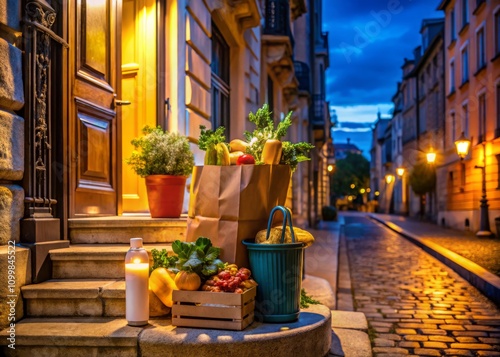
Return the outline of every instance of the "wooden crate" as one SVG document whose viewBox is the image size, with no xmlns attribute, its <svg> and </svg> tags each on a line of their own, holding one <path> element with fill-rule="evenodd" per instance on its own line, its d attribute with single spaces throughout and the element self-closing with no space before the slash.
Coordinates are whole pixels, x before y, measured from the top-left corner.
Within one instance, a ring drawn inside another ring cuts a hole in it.
<svg viewBox="0 0 500 357">
<path fill-rule="evenodd" d="M 232 330 L 242 330 L 252 323 L 254 319 L 254 315 L 256 288 L 254 287 L 241 294 L 221 292 L 191 291 L 173 290 L 172 320 L 172 325 L 176 326 L 189 327 L 210 328 Z"/>
</svg>

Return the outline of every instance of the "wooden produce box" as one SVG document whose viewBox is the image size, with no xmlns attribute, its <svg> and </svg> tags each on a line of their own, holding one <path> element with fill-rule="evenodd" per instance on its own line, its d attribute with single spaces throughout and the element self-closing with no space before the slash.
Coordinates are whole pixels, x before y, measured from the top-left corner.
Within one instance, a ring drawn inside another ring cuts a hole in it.
<svg viewBox="0 0 500 357">
<path fill-rule="evenodd" d="M 241 294 L 222 292 L 192 291 L 173 290 L 172 323 L 175 326 L 222 329 L 229 330 L 242 330 L 252 323 L 254 319 L 254 315 L 256 288 L 254 287 Z"/>
</svg>

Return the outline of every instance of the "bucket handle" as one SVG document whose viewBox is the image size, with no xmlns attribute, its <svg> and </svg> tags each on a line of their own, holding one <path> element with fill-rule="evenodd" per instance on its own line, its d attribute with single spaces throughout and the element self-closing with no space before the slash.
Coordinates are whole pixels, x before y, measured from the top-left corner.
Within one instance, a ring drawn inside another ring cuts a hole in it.
<svg viewBox="0 0 500 357">
<path fill-rule="evenodd" d="M 274 215 L 277 210 L 281 211 L 283 215 L 283 222 L 281 239 L 281 243 L 284 243 L 287 221 L 289 225 L 291 233 L 292 243 L 295 243 L 295 237 L 293 227 L 291 214 L 290 210 L 286 207 L 282 206 L 277 206 L 272 209 L 272 210 L 269 217 L 267 230 L 266 239 L 267 240 L 269 239 L 273 218 Z"/>
</svg>

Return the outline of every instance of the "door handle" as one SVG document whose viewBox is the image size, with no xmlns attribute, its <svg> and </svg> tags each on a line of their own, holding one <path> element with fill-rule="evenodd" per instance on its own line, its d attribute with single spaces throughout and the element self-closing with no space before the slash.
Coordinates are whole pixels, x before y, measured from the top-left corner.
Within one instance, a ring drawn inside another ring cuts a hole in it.
<svg viewBox="0 0 500 357">
<path fill-rule="evenodd" d="M 117 106 L 121 106 L 130 105 L 131 103 L 130 101 L 126 100 L 119 100 L 115 99 L 115 105 Z"/>
</svg>

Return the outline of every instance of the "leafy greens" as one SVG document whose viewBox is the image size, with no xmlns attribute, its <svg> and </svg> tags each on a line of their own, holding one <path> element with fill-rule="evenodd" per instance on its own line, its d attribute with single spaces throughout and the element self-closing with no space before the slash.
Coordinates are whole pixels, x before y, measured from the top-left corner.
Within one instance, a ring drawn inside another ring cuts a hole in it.
<svg viewBox="0 0 500 357">
<path fill-rule="evenodd" d="M 220 253 L 220 248 L 214 247 L 209 238 L 203 237 L 199 237 L 196 242 L 182 242 L 177 240 L 172 244 L 172 248 L 175 254 L 177 254 L 178 260 L 175 265 L 176 269 L 190 271 L 197 273 L 204 281 L 218 272 L 219 267 L 223 267 L 224 263 L 218 258 Z"/>
</svg>

